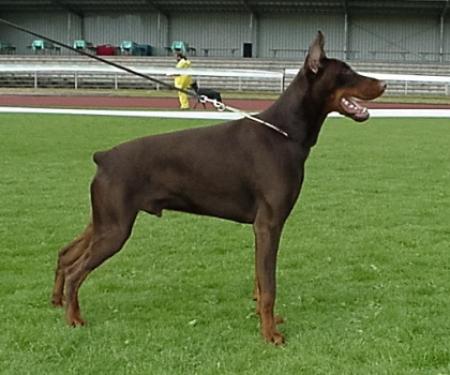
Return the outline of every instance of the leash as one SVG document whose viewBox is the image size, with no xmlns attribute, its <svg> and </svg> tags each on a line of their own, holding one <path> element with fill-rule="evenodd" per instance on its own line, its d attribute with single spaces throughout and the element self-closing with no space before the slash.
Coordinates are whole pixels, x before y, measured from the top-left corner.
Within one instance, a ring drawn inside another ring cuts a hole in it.
<svg viewBox="0 0 450 375">
<path fill-rule="evenodd" d="M 7 20 L 0 18 L 0 22 L 8 26 L 34 36 L 38 38 L 46 40 L 58 46 L 63 47 L 79 54 L 96 60 L 119 69 L 163 86 L 171 90 L 175 90 L 196 98 L 202 103 L 208 102 L 212 104 L 217 110 L 221 111 L 228 110 L 242 115 L 247 118 L 264 125 L 288 138 L 288 134 L 276 126 L 233 107 L 227 106 L 220 102 L 210 99 L 205 95 L 200 96 L 193 91 L 180 88 L 145 74 L 111 61 L 102 58 L 96 55 L 75 48 L 66 44 L 30 30 Z"/>
<path fill-rule="evenodd" d="M 266 126 L 282 135 L 287 138 L 289 138 L 289 134 L 278 127 L 272 124 L 254 116 L 248 113 L 242 111 L 238 109 L 224 104 L 224 103 L 220 102 L 215 99 L 211 99 L 204 95 L 200 95 L 199 99 L 202 104 L 207 102 L 212 104 L 218 111 L 222 111 L 227 110 L 231 112 L 238 113 L 256 122 Z"/>
</svg>

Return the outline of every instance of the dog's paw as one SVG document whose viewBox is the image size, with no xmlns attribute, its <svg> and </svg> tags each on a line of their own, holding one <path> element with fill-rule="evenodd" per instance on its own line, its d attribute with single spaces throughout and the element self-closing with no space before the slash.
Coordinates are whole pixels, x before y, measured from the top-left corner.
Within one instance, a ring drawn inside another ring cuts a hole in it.
<svg viewBox="0 0 450 375">
<path fill-rule="evenodd" d="M 61 308 L 65 305 L 64 304 L 62 300 L 63 299 L 52 299 L 51 303 L 53 307 L 57 308 Z"/>
<path fill-rule="evenodd" d="M 277 346 L 282 345 L 284 344 L 285 340 L 283 335 L 279 332 L 275 330 L 272 330 L 274 331 L 264 333 L 264 337 L 266 341 L 273 344 Z"/>
<path fill-rule="evenodd" d="M 85 320 L 84 320 L 79 316 L 74 316 L 76 315 L 70 316 L 70 314 L 67 318 L 67 321 L 68 325 L 72 327 L 83 326 L 86 324 Z"/>
<path fill-rule="evenodd" d="M 80 318 L 78 319 L 74 319 L 70 322 L 69 323 L 70 326 L 75 327 L 79 326 L 83 326 L 87 323 L 82 319 Z"/>
<path fill-rule="evenodd" d="M 52 306 L 56 308 L 60 308 L 64 306 L 64 298 L 61 296 L 52 296 L 51 302 Z"/>
</svg>

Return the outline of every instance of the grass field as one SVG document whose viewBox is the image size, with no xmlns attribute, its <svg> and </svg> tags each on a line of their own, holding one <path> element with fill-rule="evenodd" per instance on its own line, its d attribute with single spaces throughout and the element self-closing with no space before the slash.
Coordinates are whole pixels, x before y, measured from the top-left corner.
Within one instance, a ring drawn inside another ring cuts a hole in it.
<svg viewBox="0 0 450 375">
<path fill-rule="evenodd" d="M 450 124 L 448 120 L 400 119 L 375 119 L 363 126 L 344 119 L 329 119 L 307 164 L 307 173 L 302 195 L 285 228 L 279 256 L 277 310 L 287 321 L 281 327 L 288 344 L 278 349 L 262 342 L 251 296 L 253 279 L 253 240 L 251 227 L 216 219 L 166 212 L 161 219 L 140 214 L 132 236 L 124 250 L 92 274 L 80 290 L 81 308 L 89 325 L 79 329 L 66 327 L 62 312 L 49 305 L 57 250 L 81 231 L 89 218 L 88 187 L 94 168 L 91 158 L 92 152 L 138 136 L 204 125 L 197 121 L 133 119 L 96 117 L 0 115 L 0 225 L 1 247 L 0 278 L 0 374 L 379 374 L 450 374 L 450 272 L 449 253 L 450 231 Z"/>
</svg>

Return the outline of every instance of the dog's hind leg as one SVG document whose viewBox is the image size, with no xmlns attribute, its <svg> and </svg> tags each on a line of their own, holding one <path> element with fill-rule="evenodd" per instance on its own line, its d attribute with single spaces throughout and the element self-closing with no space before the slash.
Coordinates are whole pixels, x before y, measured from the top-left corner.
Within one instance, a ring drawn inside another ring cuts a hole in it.
<svg viewBox="0 0 450 375">
<path fill-rule="evenodd" d="M 66 268 L 65 274 L 66 286 L 66 315 L 67 321 L 71 326 L 83 325 L 84 321 L 81 317 L 78 296 L 78 292 L 81 285 L 88 275 L 92 271 L 120 250 L 130 235 L 138 210 L 134 208 L 132 202 L 127 202 L 125 193 L 121 188 L 120 184 L 104 182 L 101 178 L 96 177 L 91 186 L 91 192 L 93 223 L 93 231 L 92 238 L 87 249 L 83 253 L 70 267 Z"/>
<path fill-rule="evenodd" d="M 121 249 L 123 245 L 129 236 L 129 231 L 121 228 L 118 224 L 103 229 L 100 234 L 95 233 L 92 241 L 86 252 L 66 271 L 66 316 L 68 324 L 74 326 L 83 325 L 84 321 L 81 316 L 78 298 L 78 292 L 81 285 L 91 271 L 101 265 L 104 261 L 112 256 Z"/>
<path fill-rule="evenodd" d="M 55 279 L 52 297 L 52 304 L 56 307 L 63 307 L 64 297 L 65 269 L 73 264 L 86 250 L 90 243 L 92 236 L 92 224 L 89 224 L 82 234 L 60 250 L 58 257 L 57 265 L 55 273 Z"/>
</svg>

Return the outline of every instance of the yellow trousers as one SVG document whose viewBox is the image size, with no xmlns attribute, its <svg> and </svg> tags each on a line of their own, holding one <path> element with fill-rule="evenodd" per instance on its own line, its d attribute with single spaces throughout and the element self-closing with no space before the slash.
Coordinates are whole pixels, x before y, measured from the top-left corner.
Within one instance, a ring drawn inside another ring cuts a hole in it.
<svg viewBox="0 0 450 375">
<path fill-rule="evenodd" d="M 189 101 L 189 97 L 188 95 L 184 93 L 179 91 L 178 94 L 180 104 L 180 108 L 183 109 L 188 109 L 190 108 Z"/>
<path fill-rule="evenodd" d="M 175 79 L 175 87 L 180 88 L 185 90 L 189 88 L 192 83 L 192 78 L 189 76 L 177 76 Z M 190 108 L 189 103 L 189 97 L 186 93 L 178 92 L 178 95 L 181 109 L 188 109 Z"/>
</svg>

